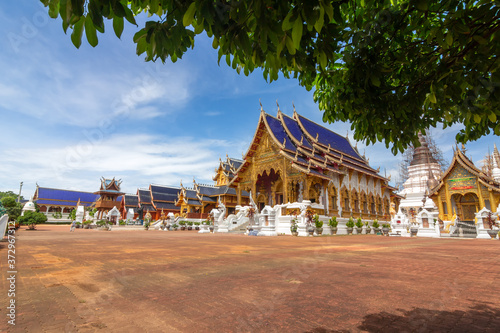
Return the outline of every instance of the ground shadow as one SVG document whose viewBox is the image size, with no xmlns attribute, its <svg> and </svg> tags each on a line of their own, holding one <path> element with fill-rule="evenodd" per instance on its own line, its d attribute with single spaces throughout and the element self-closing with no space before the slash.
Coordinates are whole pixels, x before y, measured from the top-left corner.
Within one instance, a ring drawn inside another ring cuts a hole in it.
<svg viewBox="0 0 500 333">
<path fill-rule="evenodd" d="M 411 310 L 397 310 L 400 314 L 381 312 L 367 315 L 363 318 L 363 322 L 357 328 L 362 331 L 369 332 L 472 332 L 500 332 L 500 309 L 491 306 L 485 303 L 481 303 L 472 307 L 466 311 L 457 310 L 445 311 L 439 311 L 421 308 L 415 308 Z M 319 327 L 306 332 L 309 333 L 330 333 L 349 332 L 345 330 L 331 329 Z"/>
</svg>

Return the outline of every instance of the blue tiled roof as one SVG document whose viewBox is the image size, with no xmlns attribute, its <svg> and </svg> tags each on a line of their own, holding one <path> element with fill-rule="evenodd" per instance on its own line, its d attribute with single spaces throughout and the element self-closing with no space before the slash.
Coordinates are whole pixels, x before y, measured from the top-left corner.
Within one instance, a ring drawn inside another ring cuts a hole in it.
<svg viewBox="0 0 500 333">
<path fill-rule="evenodd" d="M 295 145 L 292 144 L 291 140 L 286 133 L 282 125 L 281 121 L 271 116 L 266 114 L 266 120 L 271 130 L 276 138 L 280 144 L 281 146 L 284 140 L 285 142 L 285 149 L 292 151 L 295 151 L 296 149 Z"/>
<path fill-rule="evenodd" d="M 76 191 L 57 189 L 38 187 L 37 203 L 41 199 L 63 200 L 74 201 L 75 203 L 79 200 L 82 202 L 88 202 L 92 203 L 100 196 L 93 193 L 87 192 Z"/>
<path fill-rule="evenodd" d="M 37 204 L 41 205 L 45 205 L 64 206 L 75 206 L 76 208 L 77 201 L 65 201 L 49 200 L 37 199 L 36 202 Z M 87 207 L 91 205 L 91 203 L 85 202 L 80 201 L 80 204 Z"/>
<path fill-rule="evenodd" d="M 186 189 L 186 197 L 189 198 L 193 199 L 197 198 L 197 192 L 194 190 L 190 190 Z"/>
<path fill-rule="evenodd" d="M 155 208 L 150 204 L 141 204 L 141 206 L 143 209 L 144 214 L 149 210 L 151 212 L 155 211 Z"/>
<path fill-rule="evenodd" d="M 162 193 L 152 192 L 152 197 L 153 201 L 159 201 L 157 200 L 164 201 L 174 202 L 178 197 L 177 193 L 173 194 L 167 193 Z"/>
<path fill-rule="evenodd" d="M 172 210 L 180 210 L 180 207 L 175 205 L 174 203 L 166 202 L 156 202 L 154 203 L 157 210 L 165 209 Z"/>
<path fill-rule="evenodd" d="M 214 187 L 199 185 L 199 193 L 205 195 L 205 196 L 209 196 L 218 195 L 222 193 L 220 187 Z"/>
<path fill-rule="evenodd" d="M 156 193 L 167 194 L 171 194 L 177 196 L 177 193 L 181 190 L 177 187 L 163 186 L 156 185 L 150 184 L 151 192 Z"/>
<path fill-rule="evenodd" d="M 330 145 L 331 148 L 360 159 L 362 158 L 359 155 L 352 147 L 346 138 L 313 122 L 308 119 L 304 117 L 299 115 L 299 119 L 304 128 L 309 134 L 314 139 L 318 133 L 318 142 L 326 146 Z"/>
<path fill-rule="evenodd" d="M 138 204 L 138 197 L 135 195 L 125 195 L 125 205 L 128 206 L 137 206 Z"/>
<path fill-rule="evenodd" d="M 299 126 L 296 121 L 288 116 L 283 114 L 283 118 L 285 125 L 291 134 L 296 140 L 300 142 L 302 139 L 302 144 L 304 147 L 312 149 L 313 148 L 305 136 L 302 132 Z"/>
<path fill-rule="evenodd" d="M 149 190 L 138 189 L 138 195 L 141 202 L 148 203 L 152 202 L 151 201 L 151 195 Z"/>
<path fill-rule="evenodd" d="M 202 205 L 199 200 L 196 200 L 188 199 L 188 204 L 191 205 Z"/>
</svg>

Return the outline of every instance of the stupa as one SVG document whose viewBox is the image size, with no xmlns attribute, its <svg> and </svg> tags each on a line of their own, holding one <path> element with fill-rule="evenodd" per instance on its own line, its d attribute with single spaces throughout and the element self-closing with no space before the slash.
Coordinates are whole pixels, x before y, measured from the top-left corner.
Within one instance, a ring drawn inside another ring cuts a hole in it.
<svg viewBox="0 0 500 333">
<path fill-rule="evenodd" d="M 441 177 L 441 168 L 439 164 L 433 156 L 423 135 L 418 133 L 420 146 L 415 149 L 412 160 L 408 168 L 409 177 L 403 185 L 404 189 L 398 194 L 406 198 L 401 200 L 400 207 L 401 211 L 407 216 L 410 222 L 416 222 L 416 216 L 423 207 L 427 202 L 427 210 L 431 209 L 430 205 L 432 205 L 432 209 L 437 210 L 437 208 L 431 200 L 426 200 L 427 195 L 438 183 L 437 179 Z"/>
</svg>

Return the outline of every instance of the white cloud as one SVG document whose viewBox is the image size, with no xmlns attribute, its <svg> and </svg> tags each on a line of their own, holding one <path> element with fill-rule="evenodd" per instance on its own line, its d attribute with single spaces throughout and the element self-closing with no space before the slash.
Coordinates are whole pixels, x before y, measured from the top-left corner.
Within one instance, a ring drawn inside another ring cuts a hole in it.
<svg viewBox="0 0 500 333">
<path fill-rule="evenodd" d="M 33 185 L 37 182 L 41 186 L 61 188 L 71 188 L 90 191 L 97 190 L 98 183 L 100 176 L 123 178 L 123 187 L 129 192 L 134 193 L 138 187 L 147 186 L 151 183 L 161 183 L 167 185 L 178 185 L 181 179 L 188 180 L 194 177 L 201 182 L 210 182 L 219 157 L 217 151 L 234 145 L 230 142 L 219 140 L 207 140 L 199 141 L 190 137 L 180 138 L 169 138 L 144 134 L 134 135 L 117 135 L 97 141 L 93 144 L 87 140 L 62 146 L 40 147 L 36 150 L 32 147 L 13 150 L 4 150 L 3 155 L 4 162 L 0 166 L 0 183 L 10 185 L 6 188 L 12 188 L 17 186 L 18 179 Z M 14 173 L 17 179 L 11 179 Z"/>
</svg>

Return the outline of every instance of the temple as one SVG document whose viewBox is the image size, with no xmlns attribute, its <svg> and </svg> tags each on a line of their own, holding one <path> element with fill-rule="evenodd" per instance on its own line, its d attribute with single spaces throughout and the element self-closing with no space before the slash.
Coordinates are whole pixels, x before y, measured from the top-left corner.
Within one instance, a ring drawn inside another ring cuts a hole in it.
<svg viewBox="0 0 500 333">
<path fill-rule="evenodd" d="M 388 219 L 391 199 L 396 200 L 393 187 L 388 184 L 388 179 L 378 174 L 378 170 L 372 168 L 365 157 L 360 155 L 356 148 L 352 147 L 348 139 L 319 125 L 295 112 L 291 118 L 279 111 L 276 118 L 261 110 L 259 121 L 253 138 L 241 164 L 230 181 L 229 186 L 235 188 L 238 206 L 242 204 L 241 197 L 243 192 L 251 192 L 254 200 L 260 211 L 264 207 L 309 200 L 317 211 L 323 215 L 345 217 L 360 217 L 364 219 Z"/>
<path fill-rule="evenodd" d="M 43 187 L 37 186 L 33 198 L 33 200 L 38 206 L 41 212 L 48 216 L 49 221 L 63 219 L 68 219 L 68 216 L 71 210 L 75 209 L 78 203 L 86 207 L 90 207 L 99 196 L 90 192 L 76 191 Z M 56 219 L 52 218 L 55 213 L 62 215 Z"/>
<path fill-rule="evenodd" d="M 449 167 L 442 176 L 438 185 L 432 189 L 429 195 L 439 209 L 439 218 L 444 221 L 451 221 L 457 217 L 462 221 L 475 221 L 477 212 L 486 209 L 496 213 L 500 202 L 500 181 L 487 176 L 477 168 L 469 158 L 465 154 L 465 148 L 462 150 L 456 148 L 454 154 L 452 161 Z M 495 145 L 495 149 L 498 157 L 498 152 Z"/>
<path fill-rule="evenodd" d="M 121 207 L 121 200 L 118 198 L 126 193 L 120 191 L 121 180 L 109 179 L 101 178 L 101 185 L 99 191 L 93 193 L 100 196 L 96 201 L 94 206 L 97 210 L 96 214 L 96 218 L 100 219 L 104 217 L 111 209 Z"/>
</svg>

